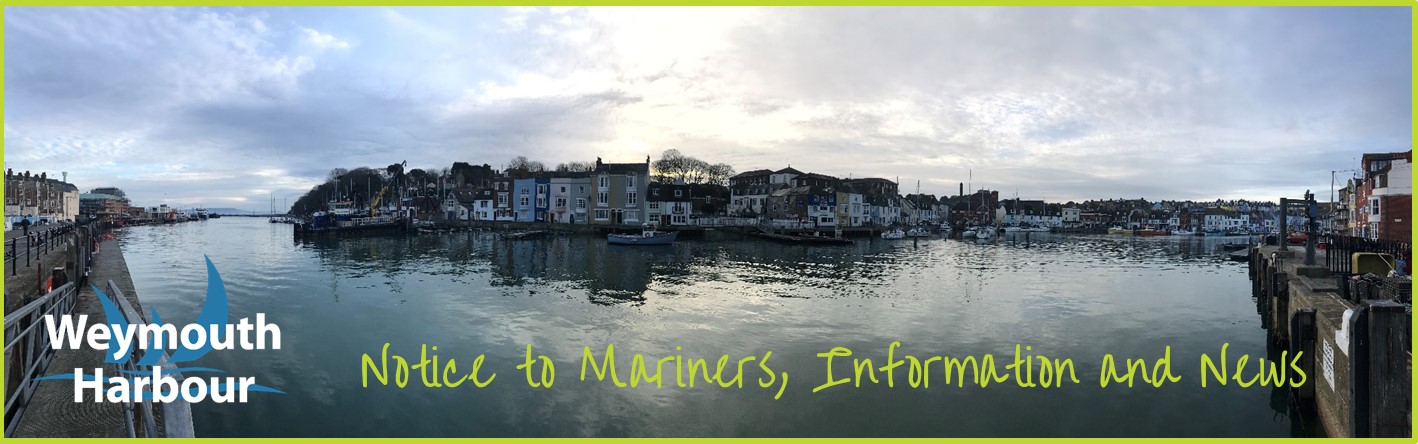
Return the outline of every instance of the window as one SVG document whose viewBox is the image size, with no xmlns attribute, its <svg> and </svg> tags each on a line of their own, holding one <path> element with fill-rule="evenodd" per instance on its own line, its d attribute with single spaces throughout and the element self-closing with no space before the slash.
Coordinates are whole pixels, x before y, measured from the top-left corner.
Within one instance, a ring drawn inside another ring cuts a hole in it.
<svg viewBox="0 0 1418 444">
<path fill-rule="evenodd" d="M 599 187 L 602 188 L 608 188 L 609 186 L 609 177 L 605 175 L 601 175 L 599 178 Z"/>
<path fill-rule="evenodd" d="M 560 193 L 566 193 L 567 191 L 567 187 L 565 186 L 561 186 L 560 189 Z"/>
<path fill-rule="evenodd" d="M 501 192 L 498 196 L 498 206 L 502 206 L 504 207 L 506 206 L 508 202 L 508 198 L 507 194 Z"/>
<path fill-rule="evenodd" d="M 562 197 L 558 197 L 557 199 L 556 197 L 556 208 L 565 208 L 567 203 L 566 198 Z"/>
<path fill-rule="evenodd" d="M 602 191 L 598 193 L 597 205 L 603 207 L 608 205 L 608 192 Z"/>
<path fill-rule="evenodd" d="M 631 173 L 626 175 L 627 181 L 627 188 L 634 188 L 635 186 L 635 182 L 636 178 L 635 174 Z"/>
<path fill-rule="evenodd" d="M 676 189 L 674 195 L 675 193 L 675 197 L 682 197 L 682 190 Z"/>
<path fill-rule="evenodd" d="M 584 186 L 578 186 L 578 192 L 579 194 L 583 194 L 586 193 L 586 187 Z"/>
<path fill-rule="evenodd" d="M 632 206 L 637 205 L 638 201 L 637 200 L 637 193 L 633 192 L 627 192 L 627 206 Z"/>
<path fill-rule="evenodd" d="M 523 207 L 525 207 L 529 206 L 529 197 L 525 195 L 520 198 L 519 205 Z"/>
<path fill-rule="evenodd" d="M 650 202 L 649 205 L 649 209 L 652 210 L 659 210 L 659 202 Z"/>
<path fill-rule="evenodd" d="M 1380 204 L 1379 199 L 1375 198 L 1376 199 L 1371 199 L 1370 205 L 1371 209 L 1371 215 L 1376 215 L 1374 216 L 1380 215 Z"/>
<path fill-rule="evenodd" d="M 577 201 L 577 209 L 584 210 L 587 208 L 587 204 L 586 199 L 582 198 L 578 198 Z"/>
<path fill-rule="evenodd" d="M 609 219 L 609 210 L 599 209 L 601 210 L 596 210 L 595 215 L 595 220 L 605 220 Z"/>
</svg>

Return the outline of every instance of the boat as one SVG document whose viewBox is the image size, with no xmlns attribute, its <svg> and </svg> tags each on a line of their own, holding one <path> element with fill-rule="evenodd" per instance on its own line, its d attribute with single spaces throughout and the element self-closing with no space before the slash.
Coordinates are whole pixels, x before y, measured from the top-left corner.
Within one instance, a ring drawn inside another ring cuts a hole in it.
<svg viewBox="0 0 1418 444">
<path fill-rule="evenodd" d="M 976 236 L 976 232 L 975 229 L 971 228 L 967 228 L 961 233 L 962 239 L 970 238 Z"/>
<path fill-rule="evenodd" d="M 221 214 L 217 213 L 211 213 L 209 216 L 210 219 L 216 219 L 221 217 Z"/>
<path fill-rule="evenodd" d="M 1163 230 L 1153 229 L 1140 229 L 1135 231 L 1135 235 L 1140 236 L 1162 236 L 1167 234 L 1167 232 Z"/>
<path fill-rule="evenodd" d="M 209 217 L 207 210 L 204 208 L 196 208 L 195 211 L 197 220 L 207 220 Z"/>
<path fill-rule="evenodd" d="M 947 223 L 941 223 L 939 226 L 939 230 L 944 234 L 948 235 L 952 230 L 952 227 Z"/>
<path fill-rule="evenodd" d="M 932 235 L 929 229 L 924 227 L 917 227 L 909 230 L 905 233 L 906 236 L 911 237 L 928 237 Z"/>
<path fill-rule="evenodd" d="M 975 234 L 978 239 L 989 239 L 993 237 L 995 230 L 990 227 L 982 227 L 975 230 Z"/>
<path fill-rule="evenodd" d="M 1180 230 L 1175 230 L 1171 232 L 1172 235 L 1181 236 L 1192 236 L 1196 235 L 1196 232 L 1191 230 L 1182 230 L 1178 229 Z"/>
<path fill-rule="evenodd" d="M 1047 227 L 1033 227 L 1031 228 L 1027 228 L 1023 231 L 1030 232 L 1045 232 L 1043 233 L 1051 232 L 1051 229 Z"/>
<path fill-rule="evenodd" d="M 1129 229 L 1122 228 L 1122 227 L 1115 226 L 1108 229 L 1108 234 L 1113 235 L 1129 235 L 1133 234 L 1133 230 Z"/>
<path fill-rule="evenodd" d="M 905 237 L 906 233 L 902 230 L 895 228 L 890 229 L 881 233 L 881 238 L 891 240 L 901 239 Z"/>
<path fill-rule="evenodd" d="M 674 231 L 666 232 L 657 231 L 655 225 L 651 224 L 642 225 L 642 234 L 608 234 L 608 241 L 610 244 L 621 245 L 669 245 L 673 243 L 679 233 Z"/>
</svg>

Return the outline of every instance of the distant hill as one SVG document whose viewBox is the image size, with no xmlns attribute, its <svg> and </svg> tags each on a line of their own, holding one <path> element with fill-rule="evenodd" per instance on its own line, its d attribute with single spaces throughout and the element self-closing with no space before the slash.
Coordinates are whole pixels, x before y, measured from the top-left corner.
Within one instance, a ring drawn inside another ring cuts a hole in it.
<svg viewBox="0 0 1418 444">
<path fill-rule="evenodd" d="M 234 208 L 207 208 L 209 214 L 234 215 L 248 215 L 253 212 L 250 210 L 245 210 Z"/>
</svg>

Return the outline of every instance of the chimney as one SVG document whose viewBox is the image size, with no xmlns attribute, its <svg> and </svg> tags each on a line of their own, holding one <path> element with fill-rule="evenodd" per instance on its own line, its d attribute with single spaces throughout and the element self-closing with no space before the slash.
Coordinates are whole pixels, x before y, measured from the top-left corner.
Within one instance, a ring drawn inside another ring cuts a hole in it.
<svg viewBox="0 0 1418 444">
<path fill-rule="evenodd" d="M 963 182 L 959 184 L 959 196 L 963 196 L 964 184 Z"/>
</svg>

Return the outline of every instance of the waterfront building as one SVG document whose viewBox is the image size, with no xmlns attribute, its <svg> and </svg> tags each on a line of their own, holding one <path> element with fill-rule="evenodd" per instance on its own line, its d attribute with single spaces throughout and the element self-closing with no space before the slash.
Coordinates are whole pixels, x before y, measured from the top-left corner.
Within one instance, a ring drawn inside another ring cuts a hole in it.
<svg viewBox="0 0 1418 444">
<path fill-rule="evenodd" d="M 1355 223 L 1359 236 L 1366 238 L 1407 242 L 1411 241 L 1411 201 L 1412 189 L 1411 150 L 1406 152 L 1388 153 L 1365 153 L 1361 160 L 1362 175 L 1354 195 L 1357 219 Z"/>
<path fill-rule="evenodd" d="M 662 183 L 649 184 L 647 202 L 650 221 L 656 222 L 663 226 L 677 226 L 689 224 L 689 217 L 692 211 L 692 199 L 690 186 L 685 184 L 681 181 L 672 184 Z"/>
<path fill-rule="evenodd" d="M 765 168 L 741 173 L 729 178 L 730 200 L 727 212 L 732 216 L 749 217 L 756 217 L 765 214 L 767 197 L 776 189 L 770 184 L 770 179 L 773 173 Z"/>
<path fill-rule="evenodd" d="M 648 189 L 650 159 L 647 155 L 645 163 L 605 163 L 598 157 L 591 177 L 593 192 L 591 225 L 639 225 L 647 220 L 646 206 L 643 201 Z"/>
<path fill-rule="evenodd" d="M 451 190 L 445 194 L 443 209 L 444 209 L 444 217 L 449 220 L 472 220 L 477 200 L 477 191 L 470 188 L 460 188 Z"/>
<path fill-rule="evenodd" d="M 700 217 L 714 217 L 728 215 L 728 208 L 731 197 L 730 189 L 722 184 L 689 184 L 691 199 L 691 218 Z"/>
<path fill-rule="evenodd" d="M 838 226 L 845 227 L 860 227 L 866 225 L 866 215 L 863 203 L 863 195 L 858 193 L 852 192 L 844 186 L 836 191 L 836 198 L 838 210 L 836 215 Z"/>
<path fill-rule="evenodd" d="M 581 224 L 589 224 L 590 210 L 591 180 L 589 175 L 585 173 L 558 173 L 558 177 L 549 178 L 550 202 L 548 209 L 548 221 L 556 223 Z"/>
<path fill-rule="evenodd" d="M 64 220 L 73 222 L 80 213 L 80 194 L 78 188 L 71 184 L 58 179 L 48 177 L 47 173 L 33 174 L 26 172 L 17 174 L 7 169 L 5 179 L 5 202 L 6 226 L 22 217 L 55 221 Z"/>
<path fill-rule="evenodd" d="M 513 189 L 514 181 L 512 178 L 503 176 L 492 179 L 494 200 L 493 205 L 493 218 L 490 220 L 501 221 L 512 221 L 516 220 L 516 213 L 513 204 Z"/>
<path fill-rule="evenodd" d="M 472 220 L 486 221 L 495 220 L 495 195 L 492 189 L 479 189 L 475 191 L 471 219 Z M 488 183 L 491 184 L 491 179 Z"/>
<path fill-rule="evenodd" d="M 80 214 L 99 219 L 109 221 L 125 219 L 128 213 L 129 202 L 127 198 L 122 195 L 122 191 L 115 188 L 105 188 L 92 190 L 79 196 L 80 208 Z M 110 191 L 111 193 L 92 192 L 101 191 Z M 110 194 L 114 192 L 118 194 Z"/>
</svg>

